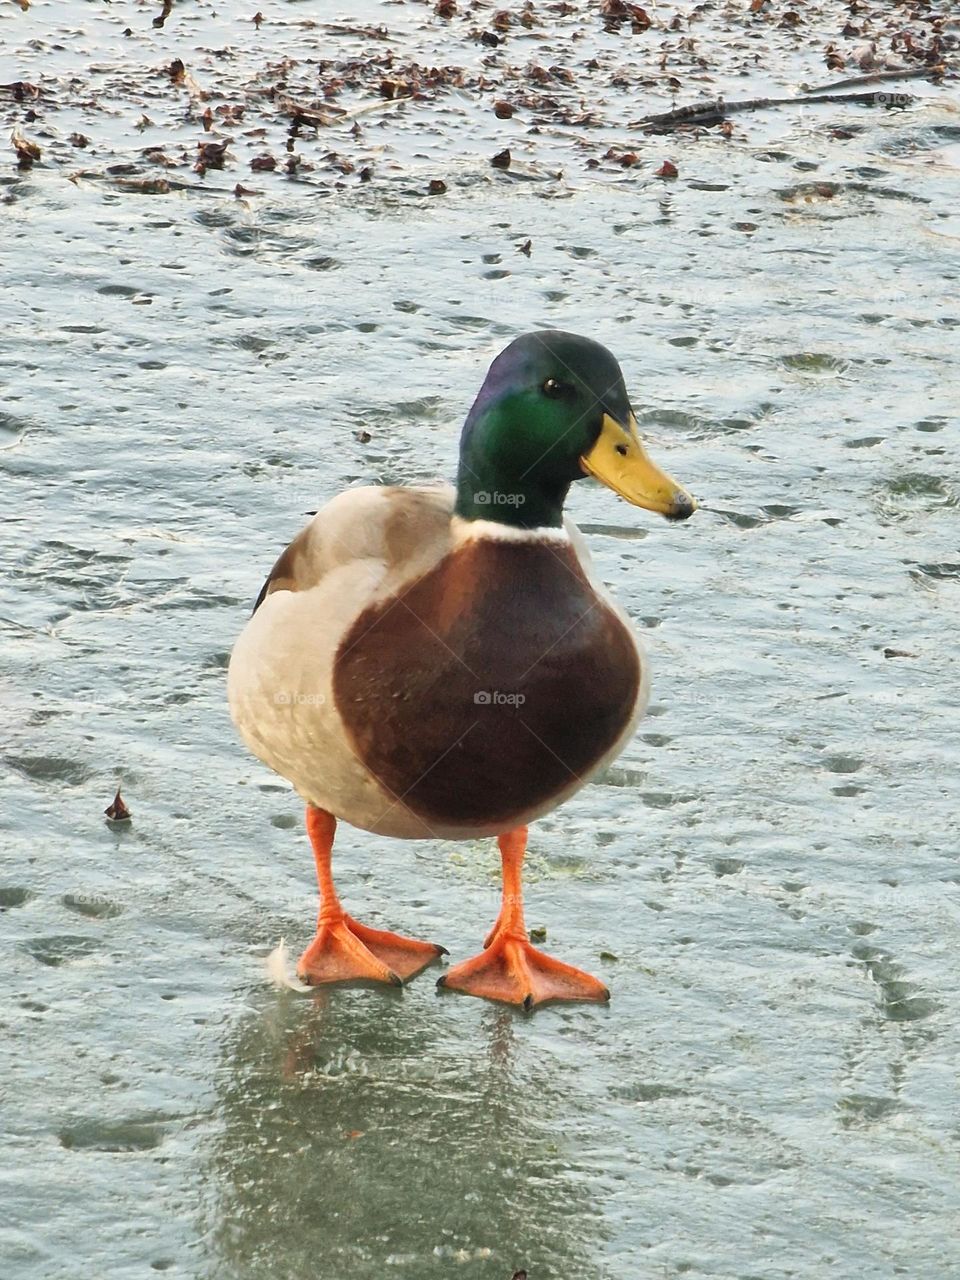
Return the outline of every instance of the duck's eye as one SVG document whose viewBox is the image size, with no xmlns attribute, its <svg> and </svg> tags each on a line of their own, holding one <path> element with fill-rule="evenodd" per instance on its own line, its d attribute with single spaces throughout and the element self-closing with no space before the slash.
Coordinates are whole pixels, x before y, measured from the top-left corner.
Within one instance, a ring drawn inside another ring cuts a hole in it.
<svg viewBox="0 0 960 1280">
<path fill-rule="evenodd" d="M 570 384 L 552 378 L 548 378 L 542 385 L 542 391 L 549 398 L 556 399 L 575 395 L 575 388 Z"/>
<path fill-rule="evenodd" d="M 615 451 L 618 455 L 623 456 L 627 456 L 628 451 L 627 446 L 622 444 L 615 445 Z"/>
</svg>

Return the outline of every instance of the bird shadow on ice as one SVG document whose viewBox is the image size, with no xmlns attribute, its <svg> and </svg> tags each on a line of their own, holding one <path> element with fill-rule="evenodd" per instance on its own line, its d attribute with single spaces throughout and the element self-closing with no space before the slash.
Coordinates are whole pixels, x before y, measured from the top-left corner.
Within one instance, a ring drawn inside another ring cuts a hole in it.
<svg viewBox="0 0 960 1280">
<path fill-rule="evenodd" d="M 256 991 L 226 1033 L 217 1081 L 216 1119 L 205 1156 L 207 1275 L 265 1280 L 296 1275 L 416 1278 L 455 1271 L 485 1280 L 506 1280 L 523 1267 L 544 1280 L 597 1280 L 604 1224 L 585 1177 L 572 1166 L 565 1128 L 576 1077 L 519 1039 L 513 1011 L 479 1006 L 479 1025 L 447 1012 L 448 1001 L 412 1000 L 358 990 L 321 991 L 302 999 L 287 991 Z"/>
</svg>

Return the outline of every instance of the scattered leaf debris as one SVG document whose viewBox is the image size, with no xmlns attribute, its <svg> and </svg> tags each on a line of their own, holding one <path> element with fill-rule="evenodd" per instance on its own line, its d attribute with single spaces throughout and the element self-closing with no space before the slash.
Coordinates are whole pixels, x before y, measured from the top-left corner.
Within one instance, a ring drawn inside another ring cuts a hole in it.
<svg viewBox="0 0 960 1280">
<path fill-rule="evenodd" d="M 0 102 L 29 105 L 7 119 L 18 133 L 40 120 L 36 142 L 48 164 L 84 136 L 57 130 L 55 113 L 62 107 L 86 109 L 118 87 L 128 119 L 137 129 L 162 128 L 168 162 L 158 149 L 139 163 L 192 167 L 201 178 L 209 169 L 250 168 L 336 188 L 349 173 L 358 183 L 391 182 L 410 166 L 395 144 L 395 130 L 418 125 L 417 112 L 434 113 L 433 127 L 442 126 L 444 113 L 461 110 L 453 95 L 504 122 L 523 114 L 532 158 L 507 162 L 509 148 L 497 151 L 492 163 L 521 180 L 548 181 L 563 165 L 615 183 L 617 172 L 648 165 L 648 156 L 615 134 L 591 138 L 588 131 L 623 131 L 622 103 L 641 102 L 648 113 L 627 126 L 652 134 L 681 132 L 694 141 L 707 128 L 726 139 L 750 143 L 748 126 L 734 134 L 731 115 L 819 102 L 900 109 L 914 101 L 895 82 L 919 77 L 933 84 L 956 80 L 957 22 L 926 0 L 883 6 L 876 0 L 832 0 L 833 7 L 804 0 L 738 0 L 673 8 L 621 0 L 515 0 L 420 0 L 397 13 L 397 26 L 323 20 L 301 6 L 275 21 L 261 10 L 237 16 L 248 34 L 251 23 L 261 35 L 246 48 L 234 27 L 235 43 L 190 46 L 139 68 L 164 83 L 134 94 L 133 61 L 104 63 L 68 80 L 0 83 Z M 723 94 L 740 76 L 766 71 L 775 84 L 779 68 L 784 97 L 730 101 Z M 824 63 L 833 73 L 861 72 L 822 87 L 784 78 L 785 57 L 804 58 L 812 82 Z M 817 113 L 825 138 L 841 140 L 860 130 L 846 113 Z M 181 14 L 175 0 L 147 0 L 148 24 L 159 30 Z M 96 157 L 103 177 L 111 159 L 126 158 L 109 131 L 96 130 Z M 202 129 L 216 149 L 190 153 L 194 139 L 171 141 L 170 123 Z M 434 40 L 428 61 L 408 36 L 418 29 Z M 464 162 L 483 164 L 485 155 L 464 134 Z M 413 189 L 423 191 L 430 179 L 428 155 L 417 151 L 415 161 L 428 161 Z M 293 27 L 319 34 L 300 44 L 287 38 Z M 144 35 L 140 20 L 125 32 L 135 43 Z M 28 146 L 17 154 L 23 168 L 35 163 Z M 569 165 L 556 156 L 564 142 L 574 154 Z M 694 98 L 689 106 L 670 105 L 685 93 Z M 140 113 L 149 100 L 157 123 Z M 325 146 L 317 136 L 327 130 L 333 135 Z"/>
</svg>

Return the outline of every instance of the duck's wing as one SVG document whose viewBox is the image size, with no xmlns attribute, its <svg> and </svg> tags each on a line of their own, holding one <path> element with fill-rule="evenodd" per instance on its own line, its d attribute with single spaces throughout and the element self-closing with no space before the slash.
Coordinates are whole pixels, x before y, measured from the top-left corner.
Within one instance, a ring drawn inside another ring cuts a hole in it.
<svg viewBox="0 0 960 1280">
<path fill-rule="evenodd" d="M 450 529 L 455 493 L 451 485 L 432 487 L 362 487 L 342 492 L 321 509 L 280 555 L 263 586 L 254 607 L 255 613 L 270 594 L 280 591 L 304 592 L 320 585 L 330 573 L 356 562 L 378 562 L 385 578 L 397 583 L 410 580 L 427 571 L 450 548 Z"/>
</svg>

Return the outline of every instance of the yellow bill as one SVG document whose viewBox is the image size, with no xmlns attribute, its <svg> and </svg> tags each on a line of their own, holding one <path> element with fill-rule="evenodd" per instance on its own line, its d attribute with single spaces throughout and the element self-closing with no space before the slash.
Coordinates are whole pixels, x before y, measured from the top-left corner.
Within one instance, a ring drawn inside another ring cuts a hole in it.
<svg viewBox="0 0 960 1280">
<path fill-rule="evenodd" d="M 634 417 L 624 426 L 605 413 L 599 437 L 591 449 L 579 459 L 583 470 L 633 504 L 658 513 L 672 520 L 686 520 L 697 508 L 697 503 L 690 493 L 663 471 L 649 458 L 640 439 Z"/>
</svg>

